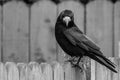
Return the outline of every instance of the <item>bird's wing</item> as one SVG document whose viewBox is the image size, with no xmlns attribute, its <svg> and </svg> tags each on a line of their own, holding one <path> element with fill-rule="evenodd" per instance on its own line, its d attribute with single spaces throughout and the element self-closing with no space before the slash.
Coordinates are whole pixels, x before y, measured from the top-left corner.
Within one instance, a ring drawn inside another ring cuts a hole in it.
<svg viewBox="0 0 120 80">
<path fill-rule="evenodd" d="M 90 47 L 91 48 L 95 50 L 100 50 L 100 48 L 90 39 L 80 31 L 77 27 L 74 27 L 69 29 L 68 28 L 65 32 L 64 30 L 64 34 L 67 38 L 73 45 L 77 45 L 83 48 L 88 51 Z"/>
</svg>

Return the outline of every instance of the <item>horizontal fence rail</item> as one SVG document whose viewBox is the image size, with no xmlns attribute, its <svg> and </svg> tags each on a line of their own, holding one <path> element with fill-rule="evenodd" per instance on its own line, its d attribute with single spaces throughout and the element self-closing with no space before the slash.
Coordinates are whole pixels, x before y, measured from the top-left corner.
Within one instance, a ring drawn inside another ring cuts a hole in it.
<svg viewBox="0 0 120 80">
<path fill-rule="evenodd" d="M 85 64 L 84 68 L 85 68 L 83 72 L 82 72 L 78 69 L 73 68 L 70 63 L 67 63 L 61 64 L 57 62 L 52 62 L 51 64 L 45 63 L 38 64 L 37 62 L 31 62 L 27 64 L 28 63 L 17 63 L 17 64 L 12 62 L 0 63 L 0 80 L 120 80 L 119 75 L 120 77 L 120 70 L 119 72 L 120 66 L 120 59 L 109 58 L 109 59 L 117 64 L 117 67 L 118 73 L 114 73 L 109 70 L 105 67 L 94 61 L 93 60 L 89 61 L 91 64 L 91 66 L 89 66 L 89 70 L 86 69 L 86 68 L 88 64 L 89 63 Z M 89 72 L 90 70 L 90 74 Z"/>
</svg>

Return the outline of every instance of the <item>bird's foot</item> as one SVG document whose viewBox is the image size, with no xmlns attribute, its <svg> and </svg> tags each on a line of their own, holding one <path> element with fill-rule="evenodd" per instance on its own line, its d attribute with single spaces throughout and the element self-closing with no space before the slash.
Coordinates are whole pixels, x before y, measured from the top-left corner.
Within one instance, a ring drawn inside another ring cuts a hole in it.
<svg viewBox="0 0 120 80">
<path fill-rule="evenodd" d="M 72 67 L 76 68 L 80 70 L 80 72 L 83 72 L 83 68 L 77 64 L 72 64 Z"/>
<path fill-rule="evenodd" d="M 64 62 L 70 62 L 71 63 L 76 62 L 75 57 L 71 57 L 73 58 L 70 58 Z"/>
</svg>

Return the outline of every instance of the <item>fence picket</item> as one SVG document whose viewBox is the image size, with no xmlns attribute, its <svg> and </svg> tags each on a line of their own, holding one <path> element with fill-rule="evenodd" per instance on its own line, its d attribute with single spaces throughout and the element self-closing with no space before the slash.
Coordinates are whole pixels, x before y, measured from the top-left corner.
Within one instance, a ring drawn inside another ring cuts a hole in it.
<svg viewBox="0 0 120 80">
<path fill-rule="evenodd" d="M 55 63 L 53 64 L 54 68 L 53 66 L 54 75 L 54 79 L 52 80 L 64 80 L 64 71 L 62 66 L 58 63 Z"/>
<path fill-rule="evenodd" d="M 42 69 L 42 73 L 45 80 L 53 80 L 53 71 L 51 65 L 47 63 L 44 63 L 40 64 L 40 65 Z"/>
<path fill-rule="evenodd" d="M 19 80 L 28 80 L 27 73 L 26 75 L 26 70 L 27 64 L 23 63 L 18 63 L 17 66 L 19 70 L 19 78 L 20 76 Z"/>
<path fill-rule="evenodd" d="M 65 80 L 76 80 L 75 73 L 75 69 L 73 68 L 72 67 L 70 63 L 68 63 L 64 65 L 65 76 Z"/>
<path fill-rule="evenodd" d="M 120 80 L 117 78 L 119 78 L 117 73 L 112 73 L 114 72 L 110 73 L 113 75 L 111 80 Z M 117 65 L 118 65 L 118 61 L 117 57 L 116 59 L 112 58 L 109 59 L 116 64 Z M 118 66 L 116 68 L 116 70 L 118 70 Z"/>
<path fill-rule="evenodd" d="M 96 72 L 95 68 L 96 69 L 95 61 L 91 59 L 91 80 L 96 80 L 96 76 L 95 78 L 96 74 L 95 70 Z"/>
<path fill-rule="evenodd" d="M 2 38 L 1 33 L 2 35 L 2 27 L 3 29 L 2 22 L 2 15 L 3 17 L 2 12 L 3 11 L 1 5 L 0 7 L 0 46 L 1 44 L 2 46 L 1 42 Z M 0 47 L 0 62 L 2 57 L 1 56 L 1 46 Z"/>
<path fill-rule="evenodd" d="M 7 62 L 5 65 L 5 66 L 7 70 L 7 77 L 8 79 L 6 80 L 19 80 L 19 71 L 16 64 L 12 62 Z"/>
<path fill-rule="evenodd" d="M 115 40 L 114 45 L 114 53 L 115 57 L 120 57 L 120 52 L 119 54 L 120 45 L 119 47 L 120 41 L 120 16 L 119 18 L 120 14 L 120 1 L 117 1 L 114 6 L 114 42 Z"/>
<path fill-rule="evenodd" d="M 7 2 L 4 6 L 3 4 L 3 38 L 2 36 L 3 40 L 3 52 L 2 50 L 3 54 L 2 52 L 3 56 L 2 54 L 3 60 L 4 62 L 8 61 L 21 62 L 28 62 L 28 36 L 29 38 L 28 34 L 29 36 L 28 31 L 28 8 L 25 3 L 24 3 L 20 1 L 9 1 L 11 2 Z"/>
<path fill-rule="evenodd" d="M 106 70 L 104 66 L 98 63 L 96 63 L 96 80 L 106 80 Z"/>
<path fill-rule="evenodd" d="M 31 7 L 31 25 L 30 23 L 31 28 L 30 26 L 31 32 L 30 30 L 31 34 L 30 32 L 31 43 L 30 41 L 31 45 L 31 59 L 32 61 L 43 62 L 47 61 L 48 62 L 56 60 L 56 43 L 54 34 L 54 30 L 56 18 L 56 5 L 50 1 L 44 0 L 43 1 L 39 1 L 33 5 Z"/>
<path fill-rule="evenodd" d="M 0 63 L 0 80 L 7 80 L 7 71 L 4 64 L 1 62 Z"/>
<path fill-rule="evenodd" d="M 31 70 L 30 72 L 30 76 L 29 79 L 32 80 L 44 80 L 43 77 L 42 73 L 41 66 L 39 66 L 39 64 L 35 62 L 31 62 L 30 64 L 29 62 L 29 66 Z"/>
<path fill-rule="evenodd" d="M 87 20 L 86 23 L 87 21 L 86 25 L 87 29 L 86 30 L 87 35 L 97 44 L 100 46 L 101 50 L 104 54 L 105 56 L 109 57 L 113 56 L 113 16 L 112 18 L 113 14 L 113 5 L 110 1 L 104 0 L 94 0 L 96 1 L 91 1 L 91 2 L 87 4 L 86 17 L 87 15 L 86 20 Z"/>
</svg>

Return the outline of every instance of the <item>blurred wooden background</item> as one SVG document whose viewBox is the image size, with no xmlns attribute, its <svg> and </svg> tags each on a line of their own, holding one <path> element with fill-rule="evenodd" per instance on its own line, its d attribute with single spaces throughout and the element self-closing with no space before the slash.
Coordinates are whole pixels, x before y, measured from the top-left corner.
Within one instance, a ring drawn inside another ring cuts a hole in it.
<svg viewBox="0 0 120 80">
<path fill-rule="evenodd" d="M 120 1 L 118 0 L 115 2 L 108 0 L 59 0 L 59 4 L 57 0 L 52 0 L 54 1 L 48 0 L 29 0 L 29 4 L 21 0 L 3 0 L 5 1 L 1 1 L 0 10 L 0 61 L 4 62 L 8 61 L 21 62 L 30 62 L 28 61 L 46 62 L 57 61 L 62 62 L 64 61 L 66 56 L 59 46 L 57 44 L 54 35 L 54 30 L 56 19 L 60 12 L 65 9 L 69 9 L 73 11 L 75 15 L 75 22 L 79 28 L 83 31 L 97 44 L 101 47 L 101 49 L 105 56 L 110 57 L 119 57 L 120 55 L 120 26 Z"/>
</svg>

